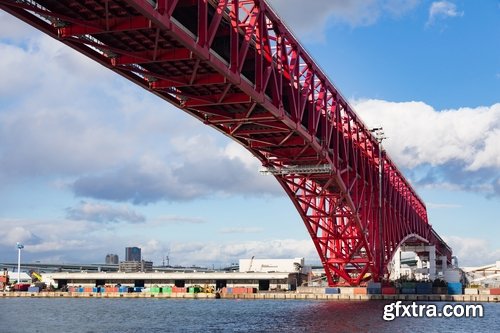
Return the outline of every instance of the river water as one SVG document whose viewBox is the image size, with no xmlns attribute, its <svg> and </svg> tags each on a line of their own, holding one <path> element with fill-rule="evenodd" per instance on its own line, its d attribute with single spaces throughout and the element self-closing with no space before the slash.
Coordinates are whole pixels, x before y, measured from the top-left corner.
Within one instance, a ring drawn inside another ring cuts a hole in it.
<svg viewBox="0 0 500 333">
<path fill-rule="evenodd" d="M 80 333 L 199 332 L 500 332 L 500 303 L 482 303 L 485 315 L 481 318 L 398 318 L 387 322 L 382 319 L 386 302 L 378 301 L 318 301 L 296 300 L 239 300 L 213 299 L 199 300 L 177 299 L 82 299 L 3 298 L 0 302 L 0 333 L 40 333 L 55 332 L 67 333 L 76 332 Z M 435 304 L 440 308 L 446 303 L 425 303 Z"/>
</svg>

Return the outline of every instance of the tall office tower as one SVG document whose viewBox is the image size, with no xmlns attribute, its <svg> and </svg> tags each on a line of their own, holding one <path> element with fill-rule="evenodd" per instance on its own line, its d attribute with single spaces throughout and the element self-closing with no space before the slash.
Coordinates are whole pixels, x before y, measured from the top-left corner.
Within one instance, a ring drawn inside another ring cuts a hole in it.
<svg viewBox="0 0 500 333">
<path fill-rule="evenodd" d="M 127 247 L 125 250 L 125 261 L 136 261 L 140 262 L 141 260 L 141 248 L 135 247 Z"/>
<path fill-rule="evenodd" d="M 119 262 L 119 258 L 117 254 L 107 254 L 105 259 L 105 263 L 108 264 L 118 264 Z"/>
</svg>

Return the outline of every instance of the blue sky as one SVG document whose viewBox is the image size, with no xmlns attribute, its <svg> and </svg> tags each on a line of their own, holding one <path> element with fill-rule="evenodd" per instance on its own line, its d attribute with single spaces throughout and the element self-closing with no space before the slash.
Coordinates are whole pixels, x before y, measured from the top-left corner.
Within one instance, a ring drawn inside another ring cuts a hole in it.
<svg viewBox="0 0 500 333">
<path fill-rule="evenodd" d="M 122 259 L 126 246 L 141 246 L 145 258 L 160 264 L 164 256 L 169 255 L 171 264 L 221 266 L 252 256 L 281 258 L 306 257 L 307 262 L 317 262 L 315 251 L 304 226 L 294 208 L 272 177 L 260 175 L 258 163 L 236 144 L 166 103 L 0 11 L 0 197 L 0 262 L 14 262 L 16 258 L 15 242 L 25 243 L 23 258 L 27 261 L 74 262 L 103 262 L 107 253 L 117 253 Z M 295 0 L 272 0 L 272 4 L 323 69 L 369 126 L 383 126 L 387 136 L 384 146 L 427 204 L 430 222 L 449 243 L 463 265 L 479 265 L 500 259 L 500 33 L 500 2 L 492 0 L 477 1 L 371 0 L 367 1 Z"/>
</svg>

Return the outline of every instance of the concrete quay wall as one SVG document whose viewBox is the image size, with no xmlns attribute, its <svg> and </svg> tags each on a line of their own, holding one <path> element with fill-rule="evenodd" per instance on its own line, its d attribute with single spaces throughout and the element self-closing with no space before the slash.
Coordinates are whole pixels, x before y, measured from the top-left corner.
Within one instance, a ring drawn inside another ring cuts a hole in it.
<svg viewBox="0 0 500 333">
<path fill-rule="evenodd" d="M 220 298 L 226 299 L 271 300 L 269 299 L 284 300 L 337 300 L 344 301 L 348 300 L 361 301 L 377 300 L 390 301 L 427 301 L 450 302 L 500 302 L 500 296 L 496 295 L 434 295 L 420 295 L 410 294 L 404 295 L 400 294 L 396 295 L 361 295 L 339 294 L 318 294 L 296 293 L 255 293 L 251 294 L 221 294 Z M 179 299 L 216 299 L 216 294 L 198 293 L 151 293 L 147 292 L 129 293 L 91 293 L 69 292 L 59 292 L 0 292 L 0 298 L 6 298 L 17 297 L 24 298 L 151 298 L 168 299 L 172 298 Z"/>
</svg>

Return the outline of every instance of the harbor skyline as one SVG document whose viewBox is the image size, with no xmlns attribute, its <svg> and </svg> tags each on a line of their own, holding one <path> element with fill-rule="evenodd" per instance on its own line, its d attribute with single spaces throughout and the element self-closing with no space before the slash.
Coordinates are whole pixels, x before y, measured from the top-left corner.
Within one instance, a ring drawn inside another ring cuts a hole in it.
<svg viewBox="0 0 500 333">
<path fill-rule="evenodd" d="M 144 258 L 159 263 L 166 254 L 179 265 L 227 263 L 239 258 L 262 257 L 286 258 L 303 256 L 311 263 L 318 257 L 297 211 L 273 178 L 259 174 L 260 164 L 238 145 L 169 105 L 1 11 L 0 48 L 3 60 L 0 66 L 0 178 L 3 185 L 0 191 L 0 261 L 14 261 L 16 241 L 24 243 L 23 258 L 27 261 L 62 262 L 101 262 L 107 253 L 119 253 L 124 246 L 132 244 L 142 248 Z M 454 250 L 462 265 L 478 265 L 499 260 L 498 202 L 500 193 L 498 140 L 500 131 L 500 73 L 497 18 L 500 14 L 499 2 L 489 1 L 474 5 L 451 1 L 410 1 L 398 6 L 394 1 L 375 1 L 363 6 L 349 1 L 344 8 L 336 2 L 319 1 L 305 12 L 301 6 L 284 6 L 284 1 L 270 1 L 277 11 L 298 35 L 311 54 L 348 99 L 368 126 L 383 126 L 387 138 L 383 144 L 427 204 L 430 222 Z M 318 19 L 307 24 L 294 19 L 298 16 Z"/>
</svg>

